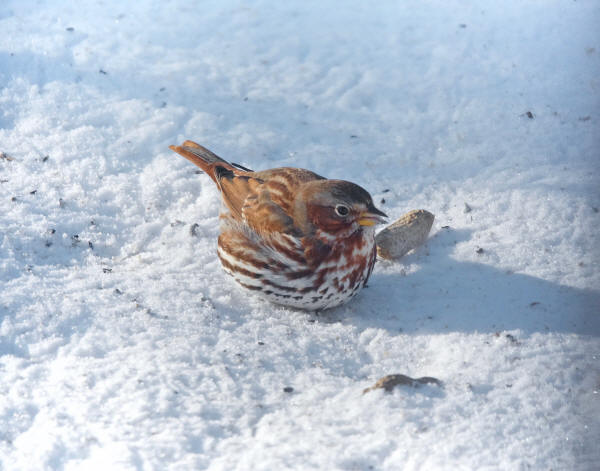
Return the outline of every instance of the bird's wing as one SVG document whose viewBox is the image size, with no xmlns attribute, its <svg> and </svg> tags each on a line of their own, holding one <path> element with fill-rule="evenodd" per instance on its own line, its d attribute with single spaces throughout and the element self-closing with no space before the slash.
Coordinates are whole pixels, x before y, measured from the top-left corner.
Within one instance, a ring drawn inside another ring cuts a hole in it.
<svg viewBox="0 0 600 471">
<path fill-rule="evenodd" d="M 293 233 L 295 229 L 291 215 L 294 190 L 300 182 L 309 178 L 319 177 L 311 172 L 295 169 L 276 169 L 259 172 L 253 172 L 235 164 L 231 164 L 205 148 L 192 141 L 186 141 L 180 146 L 170 146 L 170 148 L 192 162 L 209 175 L 217 185 L 222 195 L 224 201 L 234 219 L 245 222 L 258 233 L 265 234 L 277 232 L 288 233 Z M 281 175 L 287 175 L 298 173 L 298 177 L 290 179 Z"/>
<path fill-rule="evenodd" d="M 253 229 L 260 234 L 285 233 L 291 233 L 295 231 L 293 220 L 290 214 L 280 205 L 275 202 L 272 198 L 268 188 L 268 184 L 263 183 L 253 191 L 248 192 L 241 208 L 241 214 L 244 221 Z"/>
<path fill-rule="evenodd" d="M 252 177 L 258 179 L 261 183 L 254 192 L 249 193 L 242 207 L 242 215 L 250 226 L 261 233 L 270 233 L 279 232 L 293 235 L 299 237 L 303 235 L 293 219 L 294 213 L 295 197 L 303 183 L 314 180 L 324 178 L 307 170 L 286 167 L 251 173 Z"/>
</svg>

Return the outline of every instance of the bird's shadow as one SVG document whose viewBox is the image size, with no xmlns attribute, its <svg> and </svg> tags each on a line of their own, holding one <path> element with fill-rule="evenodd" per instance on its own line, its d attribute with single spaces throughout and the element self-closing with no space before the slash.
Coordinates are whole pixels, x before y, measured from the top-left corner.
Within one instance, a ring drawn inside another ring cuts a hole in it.
<svg viewBox="0 0 600 471">
<path fill-rule="evenodd" d="M 375 327 L 398 333 L 498 332 L 518 329 L 527 334 L 538 332 L 558 332 L 600 336 L 600 293 L 593 290 L 569 287 L 524 274 L 496 268 L 485 263 L 486 253 L 481 253 L 482 263 L 458 261 L 451 256 L 456 243 L 470 240 L 471 231 L 444 228 L 430 238 L 427 244 L 395 263 L 418 268 L 403 276 L 387 262 L 382 262 L 369 281 L 369 287 L 347 306 L 319 313 L 318 318 L 323 322 L 339 321 L 352 324 L 363 329 Z"/>
</svg>

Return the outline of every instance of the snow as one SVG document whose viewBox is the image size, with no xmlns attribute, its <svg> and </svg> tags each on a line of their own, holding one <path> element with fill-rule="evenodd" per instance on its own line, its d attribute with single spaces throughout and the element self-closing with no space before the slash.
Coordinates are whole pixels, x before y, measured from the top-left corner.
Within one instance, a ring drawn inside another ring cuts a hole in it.
<svg viewBox="0 0 600 471">
<path fill-rule="evenodd" d="M 471 2 L 206 2 L 4 1 L 0 4 L 0 268 L 0 470 L 81 469 L 342 469 L 346 470 L 447 469 L 594 469 L 600 461 L 600 236 L 600 131 L 600 81 L 599 4 L 593 1 Z M 364 185 L 393 220 L 412 209 L 423 208 L 437 215 L 428 243 L 396 263 L 379 261 L 367 288 L 346 306 L 317 314 L 277 307 L 239 290 L 221 269 L 216 255 L 219 197 L 210 179 L 167 148 L 186 139 L 194 139 L 223 157 L 256 169 L 293 165 Z M 445 385 L 362 392 L 383 376 L 396 373 L 439 378 Z"/>
</svg>

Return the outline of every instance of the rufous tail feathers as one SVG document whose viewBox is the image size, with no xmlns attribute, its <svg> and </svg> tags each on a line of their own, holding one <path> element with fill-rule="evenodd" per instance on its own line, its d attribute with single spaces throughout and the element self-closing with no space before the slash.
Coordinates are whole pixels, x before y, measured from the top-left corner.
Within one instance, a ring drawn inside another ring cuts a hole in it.
<svg viewBox="0 0 600 471">
<path fill-rule="evenodd" d="M 235 167 L 209 150 L 198 144 L 187 139 L 181 146 L 170 145 L 169 148 L 187 159 L 199 167 L 213 179 L 217 184 L 218 173 L 215 167 L 220 167 L 235 173 L 236 169 Z"/>
</svg>

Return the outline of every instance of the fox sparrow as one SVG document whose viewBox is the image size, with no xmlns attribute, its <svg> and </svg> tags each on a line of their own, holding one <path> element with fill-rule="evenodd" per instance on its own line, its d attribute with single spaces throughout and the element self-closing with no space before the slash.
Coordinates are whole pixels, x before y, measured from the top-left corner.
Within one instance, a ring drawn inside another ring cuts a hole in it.
<svg viewBox="0 0 600 471">
<path fill-rule="evenodd" d="M 367 283 L 376 259 L 375 224 L 383 222 L 386 215 L 375 207 L 368 192 L 361 187 L 348 181 L 327 179 L 307 170 L 287 167 L 254 172 L 240 165 L 229 163 L 192 141 L 186 141 L 180 146 L 169 147 L 195 164 L 210 176 L 220 190 L 224 204 L 220 214 L 221 230 L 218 240 L 218 255 L 224 269 L 243 287 L 275 303 L 310 310 L 327 309 L 347 302 Z"/>
</svg>

